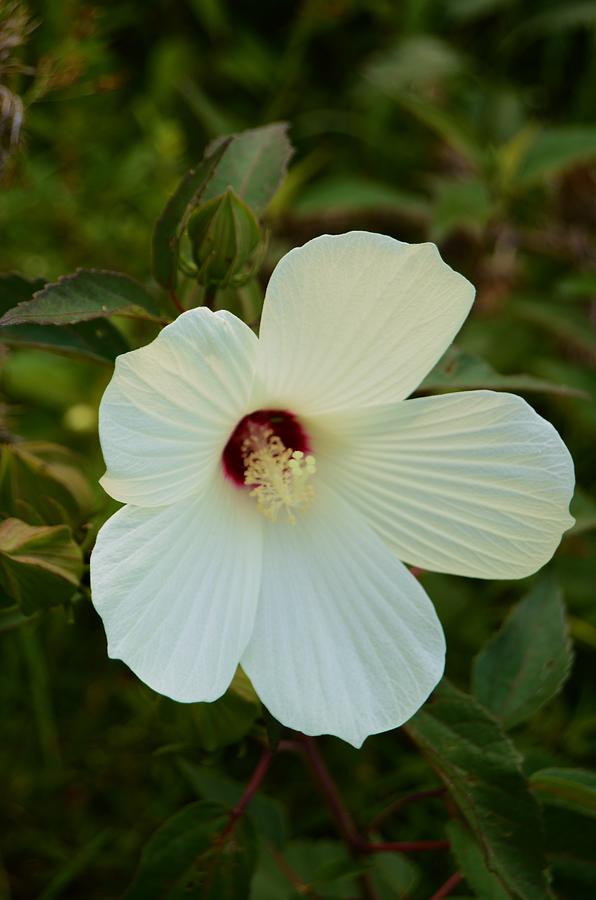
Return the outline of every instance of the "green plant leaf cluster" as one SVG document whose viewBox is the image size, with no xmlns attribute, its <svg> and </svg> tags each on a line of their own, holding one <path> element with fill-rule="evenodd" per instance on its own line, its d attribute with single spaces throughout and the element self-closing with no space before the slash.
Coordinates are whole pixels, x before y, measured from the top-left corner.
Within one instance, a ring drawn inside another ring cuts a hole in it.
<svg viewBox="0 0 596 900">
<path fill-rule="evenodd" d="M 236 900 L 296 900 L 301 897 L 428 900 L 458 871 L 451 897 L 584 900 L 596 893 L 596 694 L 595 363 L 596 68 L 593 56 L 595 12 L 588 2 L 515 4 L 504 0 L 446 0 L 445 4 L 310 0 L 302 5 L 244 5 L 192 0 L 161 11 L 129 0 L 117 4 L 39 1 L 34 10 L 15 0 L 0 17 L 0 170 L 0 346 L 0 701 L 4 710 L 0 760 L 5 818 L 0 855 L 0 896 L 18 900 L 209 897 Z M 412 721 L 396 732 L 370 737 L 359 753 L 329 737 L 316 742 L 362 840 L 388 845 L 381 853 L 348 848 L 294 738 L 265 711 L 240 669 L 226 694 L 212 704 L 176 704 L 142 686 L 121 662 L 107 660 L 102 627 L 89 602 L 88 561 L 97 529 L 118 508 L 96 485 L 104 469 L 97 434 L 97 408 L 117 356 L 149 342 L 182 311 L 202 304 L 230 310 L 256 329 L 268 277 L 282 254 L 318 234 L 368 228 L 409 241 L 436 241 L 444 258 L 478 287 L 475 308 L 456 341 L 419 386 L 420 394 L 480 389 L 519 392 L 562 433 L 573 454 L 579 487 L 571 509 L 577 520 L 546 570 L 532 582 L 482 582 L 420 572 L 443 622 L 448 644 L 447 678 Z M 275 754 L 264 784 L 229 831 L 230 821 L 264 750 Z M 429 841 L 436 849 L 399 852 L 391 846 Z"/>
<path fill-rule="evenodd" d="M 256 854 L 255 837 L 248 820 L 241 821 L 229 836 L 222 836 L 228 820 L 227 810 L 214 804 L 197 802 L 186 807 L 174 816 L 159 829 L 146 846 L 134 881 L 123 896 L 128 900 L 181 900 L 188 897 L 215 900 L 230 900 L 248 894 Z"/>
<path fill-rule="evenodd" d="M 521 760 L 513 745 L 501 731 L 492 716 L 471 698 L 444 681 L 432 703 L 424 711 L 417 714 L 406 727 L 407 732 L 421 749 L 444 782 L 482 848 L 487 867 L 496 875 L 507 896 L 519 898 L 544 898 L 549 896 L 545 874 L 546 860 L 541 840 L 541 828 L 539 810 L 521 770 Z"/>
<path fill-rule="evenodd" d="M 31 526 L 17 519 L 9 518 L 3 521 L 0 527 L 0 581 L 6 594 L 14 600 L 25 613 L 30 613 L 41 607 L 48 607 L 69 601 L 77 589 L 81 577 L 83 564 L 81 550 L 72 538 L 68 526 Z"/>
</svg>

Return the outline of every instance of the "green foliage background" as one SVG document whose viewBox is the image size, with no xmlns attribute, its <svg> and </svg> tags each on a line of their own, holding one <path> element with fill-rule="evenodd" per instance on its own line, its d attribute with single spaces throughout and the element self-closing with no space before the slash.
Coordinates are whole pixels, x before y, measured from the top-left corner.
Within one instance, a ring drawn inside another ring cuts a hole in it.
<svg viewBox="0 0 596 900">
<path fill-rule="evenodd" d="M 286 119 L 296 151 L 288 176 L 267 211 L 270 240 L 258 287 L 221 294 L 218 301 L 235 309 L 257 308 L 270 271 L 284 251 L 323 231 L 378 230 L 409 241 L 436 240 L 445 258 L 478 286 L 478 303 L 458 342 L 459 350 L 428 382 L 429 389 L 500 385 L 524 394 L 562 433 L 575 459 L 579 489 L 573 506 L 577 521 L 535 590 L 549 592 L 549 622 L 531 597 L 490 644 L 485 645 L 532 583 L 475 581 L 425 573 L 421 576 L 447 631 L 450 682 L 475 696 L 511 730 L 526 775 L 548 770 L 530 781 L 544 805 L 546 840 L 556 896 L 581 900 L 596 890 L 596 786 L 584 773 L 574 794 L 560 769 L 591 770 L 596 751 L 595 450 L 596 336 L 596 4 L 497 0 L 307 0 L 300 4 L 245 4 L 204 0 L 144 3 L 40 0 L 28 8 L 37 25 L 18 48 L 0 54 L 0 81 L 23 98 L 25 113 L 18 148 L 1 132 L 6 155 L 0 204 L 0 270 L 47 281 L 81 267 L 124 271 L 158 295 L 150 274 L 152 225 L 183 174 L 215 136 Z M 75 603 L 40 610 L 26 625 L 5 599 L 0 628 L 2 734 L 0 764 L 4 813 L 0 897 L 98 900 L 120 896 L 132 880 L 142 847 L 157 827 L 196 798 L 228 807 L 236 802 L 266 740 L 264 722 L 246 684 L 213 707 L 183 707 L 151 693 L 121 663 L 107 661 L 102 627 L 89 602 L 85 576 Z M 26 441 L 6 448 L 0 473 L 1 514 L 25 519 L 51 495 L 38 524 L 67 522 L 86 553 L 100 524 L 115 508 L 95 484 L 102 468 L 96 431 L 96 408 L 112 370 L 104 364 L 7 344 L 2 356 L 2 433 Z M 300 759 L 287 752 L 277 756 L 263 792 L 242 827 L 257 831 L 242 839 L 262 846 L 252 900 L 285 900 L 299 895 L 272 862 L 271 844 L 311 888 L 309 896 L 355 897 L 361 882 Z M 395 798 L 440 784 L 412 743 L 432 747 L 461 700 L 449 694 L 410 728 L 369 739 L 360 753 L 332 738 L 319 743 L 360 828 Z M 456 868 L 466 872 L 457 896 L 530 896 L 495 883 L 469 833 L 455 820 L 447 834 L 455 852 L 375 855 L 374 876 L 379 897 L 429 898 Z M 477 680 L 526 654 L 530 638 L 553 655 L 554 683 L 538 672 L 540 702 L 501 698 Z M 382 824 L 386 841 L 444 839 L 453 801 L 432 797 L 406 806 Z M 151 322 L 118 318 L 119 339 L 138 346 L 156 334 Z M 575 656 L 572 674 L 556 697 L 569 664 L 557 590 L 564 599 Z M 448 763 L 481 779 L 476 756 Z M 46 442 L 69 448 L 75 455 L 56 460 Z M 214 896 L 244 897 L 226 882 Z M 15 5 L 0 2 L 4 22 Z M 201 300 L 190 286 L 185 302 Z"/>
</svg>

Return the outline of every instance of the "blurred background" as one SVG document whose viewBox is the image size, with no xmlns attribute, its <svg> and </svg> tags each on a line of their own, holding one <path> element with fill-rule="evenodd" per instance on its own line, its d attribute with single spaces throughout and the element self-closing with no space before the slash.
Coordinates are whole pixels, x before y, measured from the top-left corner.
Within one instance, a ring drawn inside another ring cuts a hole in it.
<svg viewBox="0 0 596 900">
<path fill-rule="evenodd" d="M 152 225 L 181 176 L 214 136 L 286 119 L 296 151 L 287 178 L 267 212 L 270 241 L 261 284 L 285 250 L 321 233 L 360 229 L 380 231 L 408 241 L 435 240 L 448 262 L 478 285 L 478 302 L 459 340 L 451 374 L 473 387 L 497 384 L 497 371 L 559 429 L 575 458 L 579 488 L 574 504 L 577 521 L 551 566 L 563 589 L 577 650 L 574 671 L 562 694 L 515 734 L 529 769 L 556 764 L 593 765 L 596 743 L 595 468 L 596 310 L 596 3 L 583 0 L 305 0 L 301 3 L 235 3 L 218 0 L 0 2 L 0 269 L 50 281 L 79 267 L 122 270 L 151 288 L 150 255 Z M 2 736 L 0 755 L 3 827 L 0 897 L 98 899 L 118 896 L 132 876 L 142 844 L 162 820 L 198 795 L 226 802 L 255 766 L 258 709 L 241 698 L 232 710 L 177 706 L 142 687 L 121 663 L 107 661 L 102 625 L 84 596 L 68 615 L 56 608 L 40 626 L 0 633 Z M 96 406 L 110 374 L 109 367 L 32 349 L 2 350 L 1 428 L 28 441 L 53 441 L 76 452 L 91 489 L 89 537 L 112 509 L 94 482 L 103 469 L 96 434 Z M 396 793 L 437 785 L 432 772 L 398 732 L 369 739 L 360 754 L 333 738 L 321 743 L 349 804 L 363 822 Z M 423 574 L 422 581 L 436 603 L 449 640 L 448 675 L 467 688 L 472 658 L 528 585 Z M 266 814 L 285 832 L 297 859 L 334 840 L 333 827 L 295 759 L 278 761 L 266 786 Z M 440 855 L 398 863 L 387 896 L 426 898 L 454 866 Z M 553 824 L 557 890 L 562 897 L 589 897 L 596 878 L 594 858 L 571 867 L 562 825 Z M 394 839 L 433 838 L 439 808 L 432 799 L 405 811 L 386 834 Z M 284 900 L 288 895 L 264 874 L 254 900 Z M 129 322 L 123 326 L 132 344 L 148 341 L 153 333 Z M 596 822 L 586 819 L 582 834 L 596 847 Z"/>
</svg>

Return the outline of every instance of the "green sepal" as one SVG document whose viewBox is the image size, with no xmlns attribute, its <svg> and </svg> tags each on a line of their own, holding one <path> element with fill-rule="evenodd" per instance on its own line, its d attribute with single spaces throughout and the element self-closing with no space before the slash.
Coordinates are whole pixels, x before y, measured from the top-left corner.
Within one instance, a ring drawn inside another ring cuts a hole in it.
<svg viewBox="0 0 596 900">
<path fill-rule="evenodd" d="M 252 275 L 252 259 L 260 241 L 260 230 L 257 220 L 250 209 L 231 187 L 224 194 L 199 206 L 189 219 L 188 232 L 193 256 L 197 269 L 197 280 L 202 284 L 223 287 L 239 284 Z"/>
</svg>

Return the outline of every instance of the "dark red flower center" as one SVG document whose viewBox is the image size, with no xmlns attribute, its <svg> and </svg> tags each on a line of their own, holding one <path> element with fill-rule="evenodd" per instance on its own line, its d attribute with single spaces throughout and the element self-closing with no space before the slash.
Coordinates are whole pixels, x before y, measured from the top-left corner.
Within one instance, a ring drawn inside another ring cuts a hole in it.
<svg viewBox="0 0 596 900">
<path fill-rule="evenodd" d="M 247 448 L 254 439 L 256 434 L 269 432 L 278 437 L 286 448 L 295 451 L 301 451 L 307 454 L 311 452 L 309 437 L 295 415 L 287 410 L 273 409 L 265 409 L 251 412 L 240 420 L 227 442 L 222 455 L 222 463 L 226 476 L 236 484 L 244 486 L 245 480 L 246 459 L 249 452 Z"/>
</svg>

